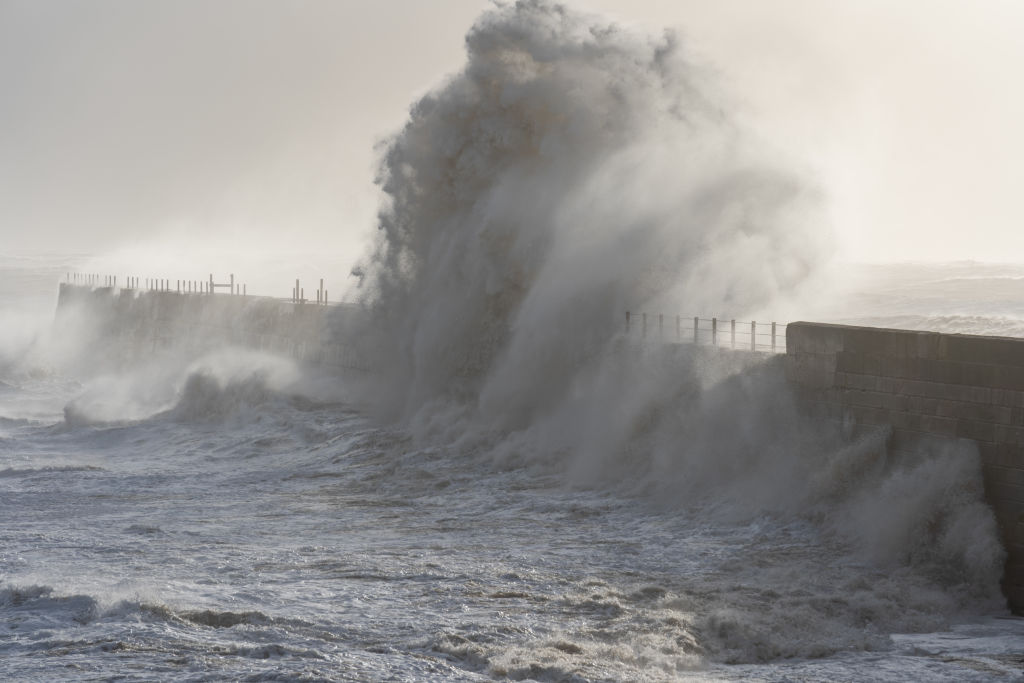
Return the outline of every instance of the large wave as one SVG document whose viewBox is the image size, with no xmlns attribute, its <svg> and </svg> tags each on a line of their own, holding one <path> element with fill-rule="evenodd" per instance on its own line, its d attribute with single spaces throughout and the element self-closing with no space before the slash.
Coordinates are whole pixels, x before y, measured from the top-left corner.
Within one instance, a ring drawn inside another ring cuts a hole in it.
<svg viewBox="0 0 1024 683">
<path fill-rule="evenodd" d="M 359 269 L 364 297 L 374 305 L 378 334 L 371 344 L 380 367 L 387 368 L 390 391 L 382 400 L 394 413 L 411 416 L 438 399 L 472 405 L 475 417 L 505 428 L 521 428 L 567 399 L 580 378 L 592 372 L 590 360 L 608 348 L 619 333 L 624 310 L 645 308 L 746 315 L 791 292 L 822 262 L 830 239 L 818 220 L 817 190 L 793 170 L 780 165 L 733 122 L 717 100 L 706 71 L 687 60 L 680 39 L 670 32 L 655 39 L 545 1 L 527 0 L 487 11 L 468 34 L 466 67 L 412 106 L 410 120 L 385 148 L 379 181 L 386 198 L 376 249 Z"/>
<path fill-rule="evenodd" d="M 576 481 L 623 480 L 677 504 L 694 502 L 741 517 L 767 513 L 812 518 L 875 562 L 916 565 L 973 595 L 995 595 L 1002 556 L 991 514 L 983 505 L 976 453 L 956 448 L 923 462 L 890 462 L 878 437 L 853 443 L 803 417 L 788 392 L 780 366 L 693 348 L 642 346 L 623 338 L 622 313 L 630 309 L 743 316 L 755 315 L 800 290 L 828 260 L 831 237 L 822 224 L 818 190 L 799 173 L 744 132 L 720 105 L 707 71 L 687 60 L 682 42 L 671 32 L 653 39 L 542 0 L 525 0 L 487 11 L 468 34 L 466 67 L 413 106 L 409 122 L 384 148 L 379 181 L 385 196 L 377 243 L 357 273 L 376 324 L 362 342 L 381 374 L 375 404 L 419 437 L 499 459 L 564 467 Z"/>
</svg>

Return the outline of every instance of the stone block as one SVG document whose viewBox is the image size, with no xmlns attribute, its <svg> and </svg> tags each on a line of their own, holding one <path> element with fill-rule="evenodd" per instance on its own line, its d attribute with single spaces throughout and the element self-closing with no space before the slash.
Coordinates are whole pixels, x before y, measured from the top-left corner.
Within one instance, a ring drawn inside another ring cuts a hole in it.
<svg viewBox="0 0 1024 683">
<path fill-rule="evenodd" d="M 884 425 L 889 423 L 888 412 L 884 409 L 865 406 L 851 405 L 846 407 L 848 408 L 848 413 L 856 422 L 867 425 Z"/>
<path fill-rule="evenodd" d="M 1005 516 L 1008 510 L 1018 509 L 1020 505 L 1024 505 L 1024 486 L 1011 484 L 1001 481 L 994 481 L 986 485 L 987 497 L 993 506 L 997 511 L 997 516 Z M 1012 503 L 1011 507 L 1003 504 L 1007 502 Z"/>
<path fill-rule="evenodd" d="M 940 403 L 939 399 L 908 395 L 904 394 L 907 404 L 906 409 L 925 415 L 940 415 L 939 408 Z"/>
<path fill-rule="evenodd" d="M 842 394 L 842 401 L 849 405 L 855 405 L 872 407 L 877 408 L 885 408 L 888 395 L 880 392 L 868 390 L 854 389 L 847 389 Z"/>
<path fill-rule="evenodd" d="M 1002 367 L 995 383 L 997 388 L 1009 389 L 1015 392 L 1020 392 L 1024 391 L 1024 367 Z"/>
<path fill-rule="evenodd" d="M 1018 486 L 1024 486 L 1024 467 L 1020 468 L 991 465 L 985 465 L 983 468 L 983 474 L 986 481 L 1001 482 Z"/>
<path fill-rule="evenodd" d="M 922 431 L 938 436 L 951 437 L 958 437 L 957 421 L 953 419 L 929 415 L 921 415 L 919 423 Z"/>
<path fill-rule="evenodd" d="M 1008 424 L 998 424 L 994 426 L 994 442 L 1019 446 L 1024 446 L 1024 427 L 1012 426 Z"/>
<path fill-rule="evenodd" d="M 971 419 L 960 418 L 956 420 L 956 436 L 979 441 L 995 442 L 995 424 Z"/>
<path fill-rule="evenodd" d="M 1013 444 L 1003 443 L 979 443 L 978 448 L 984 465 L 1014 469 L 1024 468 L 1024 447 Z"/>
<path fill-rule="evenodd" d="M 893 411 L 909 411 L 909 397 L 905 395 L 900 394 L 882 393 L 883 399 L 883 407 Z"/>
<path fill-rule="evenodd" d="M 977 387 L 991 387 L 995 385 L 998 377 L 1002 368 L 993 365 L 975 362 L 964 362 L 960 363 L 961 383 Z"/>
</svg>

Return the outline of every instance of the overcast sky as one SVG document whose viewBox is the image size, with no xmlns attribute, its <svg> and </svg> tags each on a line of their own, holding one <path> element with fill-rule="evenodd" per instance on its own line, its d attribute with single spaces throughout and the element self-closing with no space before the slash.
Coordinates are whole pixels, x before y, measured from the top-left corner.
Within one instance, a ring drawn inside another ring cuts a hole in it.
<svg viewBox="0 0 1024 683">
<path fill-rule="evenodd" d="M 379 197 L 373 184 L 375 145 L 402 125 L 411 102 L 459 68 L 464 58 L 463 36 L 487 3 L 479 0 L 309 0 L 269 2 L 262 0 L 0 0 L 0 250 L 65 249 L 92 251 L 173 241 L 247 244 L 304 250 L 331 249 L 341 260 L 356 259 L 372 230 Z M 808 167 L 820 177 L 844 259 L 869 261 L 969 259 L 1024 262 L 1024 8 L 1020 0 L 823 2 L 819 0 L 580 0 L 569 4 L 659 33 L 668 26 L 677 29 L 696 58 L 720 73 L 724 96 L 766 142 Z"/>
</svg>

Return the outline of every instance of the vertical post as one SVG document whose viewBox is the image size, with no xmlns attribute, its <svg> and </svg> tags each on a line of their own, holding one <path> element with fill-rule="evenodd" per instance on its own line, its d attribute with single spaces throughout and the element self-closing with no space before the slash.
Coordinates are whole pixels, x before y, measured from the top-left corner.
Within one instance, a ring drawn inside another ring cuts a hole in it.
<svg viewBox="0 0 1024 683">
<path fill-rule="evenodd" d="M 647 322 L 647 315 L 645 311 L 642 315 L 642 337 L 646 338 Z"/>
<path fill-rule="evenodd" d="M 625 331 L 628 336 L 630 329 L 630 311 L 627 310 L 625 313 Z"/>
<path fill-rule="evenodd" d="M 325 306 L 327 305 L 328 301 L 328 293 L 326 289 L 324 291 L 324 300 L 323 302 Z"/>
<path fill-rule="evenodd" d="M 730 324 L 730 334 L 731 348 L 735 349 L 736 343 L 736 321 L 733 319 Z"/>
<path fill-rule="evenodd" d="M 208 293 L 212 294 L 214 291 L 214 282 L 212 272 L 209 276 L 209 284 Z"/>
<path fill-rule="evenodd" d="M 323 299 L 324 283 L 323 278 L 320 279 L 318 294 L 318 302 L 323 304 Z"/>
<path fill-rule="evenodd" d="M 300 288 L 300 295 L 299 299 L 300 303 L 304 303 L 304 288 Z"/>
<path fill-rule="evenodd" d="M 301 292 L 299 279 L 296 277 L 295 286 L 295 302 L 300 302 L 300 293 Z"/>
<path fill-rule="evenodd" d="M 699 343 L 699 317 L 695 316 L 693 320 L 693 340 L 694 344 Z"/>
<path fill-rule="evenodd" d="M 245 284 L 243 284 L 243 296 L 247 296 L 247 285 Z"/>
<path fill-rule="evenodd" d="M 750 335 L 751 339 L 750 344 L 751 351 L 756 351 L 756 321 L 751 321 L 751 330 Z"/>
<path fill-rule="evenodd" d="M 773 321 L 771 324 L 771 351 L 774 353 L 776 350 L 776 322 Z"/>
<path fill-rule="evenodd" d="M 717 347 L 717 318 L 712 317 L 712 345 Z"/>
<path fill-rule="evenodd" d="M 232 295 L 235 295 L 235 290 L 234 273 L 230 274 L 230 290 L 229 290 Z"/>
</svg>

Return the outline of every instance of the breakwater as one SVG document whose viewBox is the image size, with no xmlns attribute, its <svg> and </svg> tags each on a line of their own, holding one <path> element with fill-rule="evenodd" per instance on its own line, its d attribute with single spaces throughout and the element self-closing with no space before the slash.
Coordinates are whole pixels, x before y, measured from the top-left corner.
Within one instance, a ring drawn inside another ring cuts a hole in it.
<svg viewBox="0 0 1024 683">
<path fill-rule="evenodd" d="M 996 516 L 1008 556 L 1003 581 L 1004 591 L 1015 613 L 1024 613 L 1024 339 L 871 328 L 805 322 L 789 323 L 787 330 L 787 375 L 806 407 L 822 418 L 842 421 L 853 428 L 889 430 L 889 453 L 917 452 L 951 440 L 967 440 L 976 445 L 981 458 L 986 497 Z"/>
<path fill-rule="evenodd" d="M 927 451 L 934 443 L 967 440 L 975 444 L 981 457 L 986 497 L 996 516 L 1008 556 L 1002 586 L 1014 612 L 1024 613 L 1024 339 L 919 332 L 801 322 L 778 325 L 633 314 L 627 321 L 626 336 L 679 347 L 696 343 L 714 354 L 729 353 L 749 358 L 736 367 L 770 358 L 782 365 L 798 398 L 813 415 L 859 429 L 886 429 L 890 454 Z M 292 300 L 172 289 L 116 288 L 110 279 L 101 285 L 65 283 L 60 288 L 57 323 L 72 334 L 93 337 L 91 363 L 138 361 L 165 351 L 197 353 L 227 345 L 267 351 L 334 370 L 368 370 L 366 349 L 358 349 L 358 331 L 370 324 L 363 309 L 349 304 L 326 305 L 326 295 L 317 303 L 307 302 L 297 284 Z M 785 349 L 785 356 L 770 354 Z"/>
<path fill-rule="evenodd" d="M 227 345 L 266 351 L 337 370 L 365 370 L 366 365 L 350 332 L 362 324 L 363 313 L 359 306 L 344 304 L 327 305 L 325 296 L 317 303 L 307 302 L 301 295 L 289 300 L 238 294 L 215 294 L 179 289 L 141 289 L 61 283 L 59 293 L 56 325 L 89 342 L 88 346 L 101 362 L 106 350 L 120 362 L 140 360 L 155 353 L 170 351 L 194 353 Z"/>
</svg>

